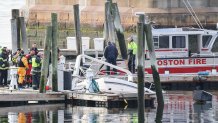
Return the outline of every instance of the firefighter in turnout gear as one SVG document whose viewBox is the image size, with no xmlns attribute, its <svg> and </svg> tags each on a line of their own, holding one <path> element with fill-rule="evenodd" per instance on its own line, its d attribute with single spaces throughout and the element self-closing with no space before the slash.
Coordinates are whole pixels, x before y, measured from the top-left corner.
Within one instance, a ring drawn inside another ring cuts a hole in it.
<svg viewBox="0 0 218 123">
<path fill-rule="evenodd" d="M 12 62 L 14 66 L 15 64 L 16 68 L 18 66 L 17 63 L 17 59 L 20 54 L 21 50 L 22 49 L 18 48 L 17 51 L 12 54 Z"/>
<path fill-rule="evenodd" d="M 27 59 L 24 54 L 24 51 L 21 50 L 20 54 L 17 59 L 18 69 L 18 77 L 19 75 L 18 82 L 18 87 L 19 89 L 23 88 L 24 81 L 26 74 L 26 70 L 29 69 L 28 63 Z"/>
<path fill-rule="evenodd" d="M 43 54 L 40 52 L 38 52 L 38 54 L 33 56 L 32 59 L 32 71 L 31 69 L 32 75 L 32 86 L 34 90 L 38 90 L 39 88 L 40 79 L 41 71 L 42 60 Z"/>
<path fill-rule="evenodd" d="M 6 48 L 5 46 L 2 50 L 2 53 L 0 55 L 0 85 L 3 86 L 7 86 L 7 82 L 8 72 L 9 66 L 8 57 L 8 53 Z"/>
</svg>

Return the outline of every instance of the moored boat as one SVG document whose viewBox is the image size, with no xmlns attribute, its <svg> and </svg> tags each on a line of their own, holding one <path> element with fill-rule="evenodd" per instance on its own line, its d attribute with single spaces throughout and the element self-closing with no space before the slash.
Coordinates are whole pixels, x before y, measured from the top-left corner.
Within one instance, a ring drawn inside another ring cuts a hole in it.
<svg viewBox="0 0 218 123">
<path fill-rule="evenodd" d="M 190 28 L 165 28 L 161 29 L 152 29 L 154 47 L 157 60 L 157 64 L 159 69 L 159 73 L 161 74 L 168 73 L 178 73 L 189 74 L 194 73 L 198 74 L 200 72 L 207 72 L 215 74 L 218 69 L 218 31 L 202 29 Z M 147 49 L 145 49 L 145 71 L 150 74 L 153 72 L 151 70 L 150 57 Z M 118 65 L 125 65 L 125 61 L 118 61 Z"/>
</svg>

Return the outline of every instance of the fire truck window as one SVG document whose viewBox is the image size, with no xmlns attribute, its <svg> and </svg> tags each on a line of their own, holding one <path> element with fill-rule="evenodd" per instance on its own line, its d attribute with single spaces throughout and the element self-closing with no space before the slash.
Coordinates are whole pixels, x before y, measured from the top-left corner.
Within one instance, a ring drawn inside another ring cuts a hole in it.
<svg viewBox="0 0 218 123">
<path fill-rule="evenodd" d="M 186 42 L 185 41 L 185 36 L 173 36 L 172 39 L 172 48 L 185 48 L 186 47 L 186 43 L 185 45 Z"/>
<path fill-rule="evenodd" d="M 211 40 L 212 36 L 210 35 L 203 35 L 202 38 L 202 47 L 205 48 L 208 46 Z"/>
<path fill-rule="evenodd" d="M 159 48 L 169 48 L 169 36 L 159 36 Z"/>
</svg>

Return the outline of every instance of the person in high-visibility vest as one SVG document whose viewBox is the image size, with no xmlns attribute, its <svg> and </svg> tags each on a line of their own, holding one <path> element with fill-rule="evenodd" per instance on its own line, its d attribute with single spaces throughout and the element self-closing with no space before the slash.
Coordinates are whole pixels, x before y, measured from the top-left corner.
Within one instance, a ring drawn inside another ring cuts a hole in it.
<svg viewBox="0 0 218 123">
<path fill-rule="evenodd" d="M 31 69 L 32 75 L 32 86 L 34 90 L 38 90 L 39 88 L 40 81 L 41 71 L 42 60 L 40 59 L 42 59 L 42 55 L 43 55 L 40 51 L 38 54 L 33 56 L 32 59 L 32 71 Z"/>
<path fill-rule="evenodd" d="M 8 53 L 5 47 L 4 49 L 3 47 L 2 52 L 0 55 L 0 85 L 3 86 L 7 86 L 8 71 L 9 67 L 8 57 Z"/>
<path fill-rule="evenodd" d="M 18 48 L 17 51 L 12 54 L 12 61 L 13 65 L 18 66 L 17 63 L 17 59 L 20 54 L 21 50 L 22 49 Z"/>
<path fill-rule="evenodd" d="M 129 71 L 132 71 L 130 72 L 135 73 L 135 59 L 137 51 L 137 45 L 134 41 L 132 36 L 127 39 L 128 41 L 128 67 Z"/>
<path fill-rule="evenodd" d="M 26 70 L 29 69 L 27 58 L 25 57 L 24 52 L 25 51 L 21 50 L 20 54 L 17 59 L 18 69 L 18 77 L 19 75 L 18 82 L 18 88 L 21 89 L 23 88 L 24 81 L 26 74 Z"/>
</svg>

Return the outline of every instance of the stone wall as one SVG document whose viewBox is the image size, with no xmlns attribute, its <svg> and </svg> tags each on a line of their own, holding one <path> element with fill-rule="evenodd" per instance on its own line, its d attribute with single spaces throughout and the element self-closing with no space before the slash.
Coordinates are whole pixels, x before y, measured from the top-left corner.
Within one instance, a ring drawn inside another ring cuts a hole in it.
<svg viewBox="0 0 218 123">
<path fill-rule="evenodd" d="M 59 39 L 58 46 L 61 48 L 66 48 L 66 37 L 71 36 L 75 36 L 74 27 L 73 5 L 79 3 L 81 12 L 80 15 L 82 36 L 86 37 L 87 36 L 93 38 L 99 37 L 103 37 L 103 33 L 104 13 L 104 5 L 106 0 L 27 0 L 27 10 L 24 10 L 29 14 L 26 18 L 27 22 L 28 33 L 28 38 L 29 44 L 36 42 L 41 49 L 44 43 L 45 33 L 45 29 L 47 25 L 50 25 L 51 21 L 51 13 L 54 12 L 58 14 L 59 30 Z M 145 12 L 149 20 L 155 22 L 155 27 L 169 27 L 192 26 L 197 27 L 192 17 L 185 7 L 183 1 L 184 0 L 113 0 L 113 2 L 117 2 L 120 11 L 121 21 L 123 26 L 125 30 L 125 37 L 135 32 L 136 28 L 136 24 L 138 19 L 135 15 L 135 13 L 140 11 Z M 209 27 L 215 28 L 218 21 L 218 0 L 188 0 L 194 9 L 204 27 Z M 92 41 L 90 49 L 94 46 Z"/>
</svg>

